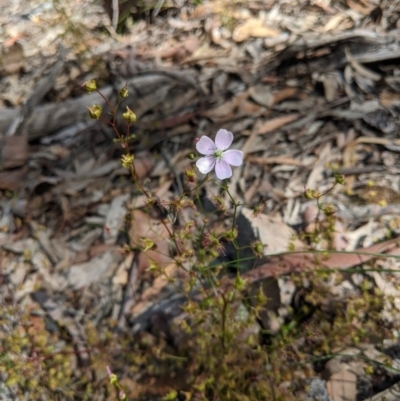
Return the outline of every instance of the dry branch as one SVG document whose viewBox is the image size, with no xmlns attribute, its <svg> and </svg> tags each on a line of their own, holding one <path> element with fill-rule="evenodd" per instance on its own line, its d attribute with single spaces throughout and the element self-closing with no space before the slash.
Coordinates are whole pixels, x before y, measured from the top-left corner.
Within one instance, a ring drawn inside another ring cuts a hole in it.
<svg viewBox="0 0 400 401">
<path fill-rule="evenodd" d="M 190 69 L 182 72 L 149 72 L 127 80 L 128 87 L 131 95 L 121 104 L 121 111 L 128 105 L 139 118 L 151 110 L 157 110 L 160 115 L 173 115 L 182 105 L 182 97 L 186 100 L 185 105 L 200 91 L 193 77 L 193 73 Z M 40 138 L 77 123 L 88 120 L 87 107 L 96 103 L 105 108 L 105 102 L 96 92 L 81 97 L 56 104 L 48 104 L 38 107 L 28 118 L 27 123 L 29 140 Z M 24 107 L 16 109 L 0 109 L 0 133 L 5 133 L 13 122 L 23 113 Z M 117 98 L 117 92 L 126 82 L 120 82 L 114 86 L 107 86 L 101 89 L 101 93 L 114 105 Z"/>
</svg>

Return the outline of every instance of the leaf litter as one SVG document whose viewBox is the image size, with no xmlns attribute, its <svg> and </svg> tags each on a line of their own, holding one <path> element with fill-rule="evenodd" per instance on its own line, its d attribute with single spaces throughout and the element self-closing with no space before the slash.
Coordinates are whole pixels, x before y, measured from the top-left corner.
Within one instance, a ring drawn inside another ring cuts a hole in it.
<svg viewBox="0 0 400 401">
<path fill-rule="evenodd" d="M 340 3 L 325 1 L 250 1 L 238 4 L 227 0 L 197 5 L 187 1 L 175 8 L 165 3 L 150 22 L 138 10 L 122 35 L 117 35 L 103 7 L 87 0 L 77 0 L 69 4 L 32 0 L 7 4 L 0 18 L 4 36 L 0 67 L 0 191 L 0 268 L 3 285 L 14 290 L 16 301 L 27 305 L 32 298 L 52 320 L 67 328 L 75 345 L 82 341 L 82 322 L 95 322 L 100 326 L 109 314 L 118 320 L 119 329 L 132 329 L 136 334 L 150 325 L 153 311 L 178 316 L 181 299 L 164 281 L 148 273 L 149 260 L 135 260 L 136 250 L 126 255 L 121 249 L 123 235 L 137 243 L 151 232 L 153 241 L 168 255 L 167 237 L 155 220 L 138 209 L 131 220 L 125 218 L 131 206 L 143 208 L 146 201 L 140 196 L 119 164 L 119 151 L 111 131 L 88 120 L 86 106 L 103 100 L 93 95 L 84 95 L 79 84 L 94 77 L 107 97 L 115 100 L 119 89 L 127 82 L 130 91 L 129 106 L 139 116 L 134 147 L 139 174 L 161 199 L 176 196 L 187 155 L 194 148 L 195 138 L 214 133 L 221 127 L 233 132 L 246 157 L 243 166 L 235 170 L 231 182 L 233 196 L 252 207 L 266 200 L 263 217 L 274 222 L 247 227 L 275 249 L 283 252 L 282 244 L 269 233 L 273 225 L 288 240 L 293 229 L 313 225 L 315 211 L 303 195 L 304 187 L 323 191 L 331 186 L 334 171 L 346 175 L 346 186 L 334 190 L 326 200 L 336 205 L 339 222 L 335 243 L 336 250 L 398 253 L 397 240 L 386 240 L 387 231 L 399 235 L 399 138 L 400 89 L 398 61 L 400 57 L 400 7 L 398 2 L 365 0 Z M 310 255 L 290 256 L 282 260 L 273 258 L 248 273 L 250 280 L 280 279 L 287 273 L 304 269 Z M 356 400 L 353 369 L 346 366 L 326 378 L 332 400 Z M 365 263 L 369 257 L 346 253 L 337 254 L 324 261 L 324 267 L 346 269 Z M 393 296 L 393 283 L 398 284 L 397 274 L 374 272 L 372 277 L 381 291 Z M 42 78 L 52 72 L 57 64 L 62 67 L 50 86 L 42 87 Z M 160 260 L 169 276 L 178 273 L 167 255 Z M 286 284 L 279 281 L 276 297 L 275 315 Z M 348 381 L 348 388 L 334 388 L 337 381 Z M 398 269 L 398 261 L 391 260 L 390 268 Z M 215 188 L 209 187 L 206 196 L 210 196 Z M 83 12 L 74 14 L 76 5 Z M 389 258 L 376 261 L 384 265 Z M 303 248 L 300 239 L 295 249 Z M 279 315 L 271 324 L 279 324 Z"/>
</svg>

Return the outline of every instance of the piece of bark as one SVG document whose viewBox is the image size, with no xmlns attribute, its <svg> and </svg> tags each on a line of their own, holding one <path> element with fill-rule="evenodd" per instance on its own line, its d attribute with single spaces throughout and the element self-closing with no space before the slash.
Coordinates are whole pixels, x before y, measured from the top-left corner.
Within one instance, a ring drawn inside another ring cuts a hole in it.
<svg viewBox="0 0 400 401">
<path fill-rule="evenodd" d="M 29 167 L 25 166 L 21 168 L 5 171 L 0 171 L 0 189 L 4 190 L 15 191 L 22 185 L 26 176 L 28 172 L 28 168 Z"/>
<path fill-rule="evenodd" d="M 0 55 L 0 75 L 10 75 L 19 73 L 24 66 L 26 62 L 23 46 L 18 42 L 16 42 L 7 48 L 3 41 L 3 48 Z"/>
<path fill-rule="evenodd" d="M 332 374 L 327 384 L 328 391 L 331 396 L 333 401 L 356 401 L 357 393 L 357 378 L 354 372 L 351 371 L 344 363 L 343 366 L 339 371 Z"/>
<path fill-rule="evenodd" d="M 72 120 L 74 123 L 88 119 L 88 112 L 86 107 L 96 103 L 104 106 L 104 102 L 96 92 L 88 95 L 56 104 L 47 104 L 36 108 L 36 109 L 27 120 L 28 134 L 29 140 L 34 140 L 55 132 L 60 129 L 71 125 Z M 0 133 L 5 133 L 8 129 L 10 125 L 20 114 L 20 108 L 15 109 L 0 109 Z M 102 93 L 109 98 L 113 92 L 113 88 L 109 86 L 102 89 Z"/>
<path fill-rule="evenodd" d="M 307 252 L 299 254 L 289 254 L 281 256 L 274 256 L 270 257 L 262 264 L 258 267 L 243 274 L 242 278 L 250 284 L 257 286 L 269 278 L 275 278 L 290 273 L 300 272 L 310 268 L 341 269 L 347 269 L 359 265 L 377 257 L 376 253 L 395 253 L 399 249 L 398 244 L 400 239 L 393 239 L 372 246 L 368 248 L 359 248 L 350 253 L 336 253 L 325 256 L 321 253 L 317 253 Z M 187 299 L 184 295 L 174 290 L 160 295 L 159 299 L 154 299 L 151 305 L 146 304 L 135 308 L 134 316 L 131 316 L 130 323 L 134 334 L 149 328 L 151 315 L 157 311 L 167 312 L 171 319 L 181 315 L 182 314 L 181 307 Z M 221 287 L 224 292 L 230 289 L 235 284 L 232 279 L 225 277 L 222 281 Z M 201 296 L 194 291 L 189 297 L 193 300 L 200 300 Z M 267 327 L 277 322 L 269 321 Z M 319 259 L 319 265 L 316 261 L 317 256 Z M 272 318 L 269 315 L 267 319 Z M 274 281 L 271 281 L 275 286 Z"/>
<path fill-rule="evenodd" d="M 16 116 L 7 129 L 6 136 L 12 136 L 16 134 L 24 136 L 27 136 L 28 130 L 28 121 L 34 110 L 44 97 L 52 88 L 64 65 L 64 61 L 65 49 L 61 46 L 59 54 L 59 59 L 52 67 L 50 73 L 41 79 L 25 103 L 20 109 L 19 114 Z"/>
<path fill-rule="evenodd" d="M 400 398 L 400 384 L 398 383 L 395 384 L 389 388 L 371 397 L 366 398 L 364 401 L 398 401 Z"/>
<path fill-rule="evenodd" d="M 269 258 L 263 263 L 256 268 L 244 274 L 243 278 L 253 282 L 274 276 L 304 271 L 311 268 L 318 269 L 339 269 L 343 270 L 357 266 L 370 260 L 377 257 L 377 253 L 392 253 L 399 248 L 400 239 L 394 239 L 379 243 L 367 248 L 359 248 L 351 252 L 335 253 L 324 256 L 322 252 L 310 252 L 287 254 L 280 256 L 273 256 Z"/>
<path fill-rule="evenodd" d="M 19 167 L 25 164 L 28 158 L 29 152 L 27 138 L 23 136 L 14 136 L 8 137 L 0 138 L 0 170 L 4 169 L 8 169 L 12 168 Z"/>
<path fill-rule="evenodd" d="M 161 115 L 173 115 L 182 110 L 181 101 L 184 94 L 191 92 L 191 97 L 195 98 L 198 88 L 196 81 L 196 76 L 193 70 L 184 70 L 183 72 L 175 71 L 147 72 L 126 81 L 131 95 L 121 103 L 120 110 L 124 110 L 127 106 L 134 111 L 138 119 L 150 111 L 155 110 Z M 71 125 L 71 120 L 75 124 L 89 119 L 87 107 L 97 104 L 103 106 L 104 116 L 108 111 L 105 102 L 97 92 L 55 104 L 48 104 L 37 107 L 26 121 L 30 141 L 43 137 Z M 0 133 L 6 133 L 13 121 L 17 121 L 21 113 L 21 108 L 17 109 L 0 109 Z M 117 97 L 117 89 L 121 89 L 121 87 L 115 88 L 111 86 L 106 86 L 99 91 L 106 97 L 112 105 Z M 185 96 L 185 107 L 191 98 Z M 156 127 L 160 127 L 160 122 L 157 118 Z"/>
</svg>

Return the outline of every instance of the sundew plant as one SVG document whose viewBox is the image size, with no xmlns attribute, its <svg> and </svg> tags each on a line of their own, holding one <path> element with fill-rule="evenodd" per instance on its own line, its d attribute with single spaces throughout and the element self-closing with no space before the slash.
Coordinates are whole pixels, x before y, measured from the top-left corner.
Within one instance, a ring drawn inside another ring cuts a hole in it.
<svg viewBox="0 0 400 401">
<path fill-rule="evenodd" d="M 243 205 L 231 195 L 230 180 L 235 168 L 237 173 L 245 162 L 242 150 L 235 149 L 234 134 L 222 128 L 193 141 L 193 152 L 189 154 L 183 175 L 185 181 L 182 190 L 166 199 L 157 199 L 149 180 L 141 178 L 132 129 L 137 115 L 128 107 L 118 112 L 123 100 L 128 97 L 128 87 L 122 88 L 115 106 L 98 91 L 95 80 L 83 84 L 88 92 L 96 91 L 106 101 L 107 114 L 98 103 L 89 107 L 89 116 L 110 126 L 121 149 L 120 162 L 132 179 L 132 190 L 147 200 L 139 213 L 156 222 L 147 236 L 134 236 L 139 226 L 148 224 L 136 218 L 135 204 L 129 204 L 125 220 L 128 229 L 120 252 L 137 257 L 146 256 L 149 265 L 133 297 L 154 288 L 162 281 L 180 301 L 172 306 L 157 300 L 146 327 L 133 334 L 130 327 L 122 330 L 110 317 L 99 323 L 87 322 L 81 351 L 90 356 L 86 365 L 76 366 L 77 352 L 68 332 L 49 330 L 44 318 L 38 318 L 37 311 L 24 311 L 0 297 L 0 399 L 71 400 L 113 399 L 118 400 L 259 400 L 286 401 L 319 399 L 313 388 L 325 388 L 326 379 L 333 384 L 326 367 L 332 362 L 357 363 L 362 374 L 358 378 L 359 399 L 366 399 L 400 374 L 389 355 L 377 359 L 366 354 L 367 345 L 384 352 L 388 343 L 397 344 L 399 330 L 396 297 L 386 294 L 376 284 L 372 273 L 379 271 L 392 279 L 398 271 L 378 268 L 383 258 L 394 256 L 360 250 L 347 254 L 370 262 L 340 270 L 326 267 L 326 259 L 341 252 L 333 251 L 336 218 L 334 203 L 325 202 L 325 196 L 344 181 L 343 176 L 335 176 L 330 188 L 324 191 L 305 189 L 304 197 L 316 203 L 318 215 L 308 229 L 297 233 L 303 247 L 299 249 L 289 240 L 286 251 L 278 255 L 267 255 L 268 244 L 249 236 L 238 223 Z M 289 279 L 296 290 L 290 302 L 282 309 L 280 285 Z M 341 284 L 350 278 L 358 280 L 357 291 L 346 293 Z M 263 217 L 264 202 L 252 207 L 254 219 Z M 204 185 L 213 185 L 210 199 L 203 199 Z M 277 257 L 281 261 L 272 268 L 264 262 Z M 293 262 L 302 267 L 290 272 L 286 266 Z M 154 227 L 160 227 L 164 234 L 157 234 L 164 243 L 161 247 Z"/>
<path fill-rule="evenodd" d="M 152 321 L 163 320 L 158 326 L 158 334 L 144 334 L 123 340 L 125 345 L 129 342 L 130 352 L 114 356 L 102 355 L 114 399 L 124 400 L 138 398 L 137 392 L 130 393 L 123 381 L 128 372 L 140 372 L 140 385 L 152 387 L 157 396 L 167 400 L 283 400 L 287 401 L 304 399 L 312 379 L 320 375 L 325 362 L 345 349 L 377 338 L 382 341 L 393 336 L 397 329 L 396 324 L 385 319 L 382 313 L 388 301 L 373 285 L 369 277 L 364 275 L 359 295 L 346 298 L 337 297 L 331 293 L 332 273 L 339 281 L 342 276 L 332 270 L 324 269 L 320 262 L 330 250 L 317 248 L 322 239 L 331 238 L 334 232 L 334 205 L 324 204 L 323 197 L 336 186 L 343 183 L 343 177 L 336 176 L 330 190 L 323 193 L 306 189 L 305 196 L 316 201 L 321 214 L 325 216 L 324 224 L 316 222 L 314 231 L 303 234 L 304 243 L 308 245 L 307 252 L 315 252 L 312 263 L 291 276 L 299 291 L 296 305 L 290 305 L 287 315 L 274 331 L 263 325 L 263 315 L 270 313 L 271 290 L 279 278 L 279 270 L 264 280 L 254 283 L 251 275 L 245 274 L 241 267 L 244 261 L 239 258 L 244 247 L 253 253 L 252 264 L 265 256 L 268 245 L 256 240 L 240 247 L 237 240 L 238 234 L 237 217 L 242 204 L 233 198 L 229 188 L 229 178 L 233 175 L 232 168 L 239 168 L 243 163 L 243 151 L 232 148 L 234 134 L 221 127 L 216 134 L 204 135 L 192 143 L 198 154 L 190 153 L 184 173 L 185 185 L 182 192 L 171 199 L 156 199 L 147 183 L 141 181 L 137 173 L 131 130 L 136 121 L 136 114 L 128 107 L 122 112 L 117 111 L 123 99 L 128 97 L 127 85 L 120 90 L 118 103 L 115 107 L 98 91 L 96 82 L 92 80 L 83 85 L 88 92 L 96 91 L 105 100 L 108 113 L 104 116 L 102 106 L 95 104 L 89 108 L 89 117 L 103 122 L 111 127 L 122 150 L 121 165 L 129 170 L 133 184 L 146 198 L 146 211 L 156 217 L 167 233 L 170 246 L 170 257 L 175 267 L 174 274 L 167 274 L 164 266 L 151 261 L 148 271 L 154 278 L 164 276 L 184 298 L 178 317 L 172 318 L 162 313 Z M 124 251 L 145 253 L 157 251 L 157 239 L 142 237 L 139 244 L 125 243 Z M 211 198 L 215 211 L 207 213 L 201 196 L 201 188 L 211 182 L 219 189 Z M 376 366 L 375 362 L 364 358 L 367 374 L 372 375 Z M 253 206 L 254 216 L 261 215 L 264 204 Z M 229 247 L 237 257 L 230 261 L 226 256 Z M 117 118 L 121 117 L 127 126 L 120 131 Z M 390 367 L 390 360 L 378 366 Z M 288 242 L 288 253 L 295 251 Z"/>
</svg>

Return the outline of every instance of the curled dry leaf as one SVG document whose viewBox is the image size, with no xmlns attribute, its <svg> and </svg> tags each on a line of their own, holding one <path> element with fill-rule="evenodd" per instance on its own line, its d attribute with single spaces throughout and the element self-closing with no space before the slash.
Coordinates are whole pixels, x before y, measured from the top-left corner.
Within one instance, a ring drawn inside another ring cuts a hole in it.
<svg viewBox="0 0 400 401">
<path fill-rule="evenodd" d="M 379 98 L 381 104 L 386 108 L 393 107 L 393 106 L 400 107 L 400 94 L 396 93 L 393 93 L 386 90 L 385 90 L 380 93 Z"/>
<path fill-rule="evenodd" d="M 209 16 L 211 14 L 217 14 L 225 12 L 224 8 L 224 4 L 221 2 L 207 2 L 207 4 L 203 4 L 196 7 L 190 15 L 190 19 L 195 19 Z"/>
<path fill-rule="evenodd" d="M 68 272 L 67 282 L 69 286 L 75 289 L 83 288 L 101 280 L 105 277 L 111 277 L 116 269 L 122 258 L 122 254 L 116 250 L 110 250 L 93 258 L 89 262 L 73 265 Z"/>
<path fill-rule="evenodd" d="M 251 37 L 257 38 L 257 37 L 261 38 L 272 37 L 278 36 L 281 32 L 277 30 L 264 26 L 264 22 L 260 19 L 250 18 L 242 24 L 235 28 L 232 36 L 234 41 L 238 42 L 242 42 L 247 39 Z"/>
<path fill-rule="evenodd" d="M 349 63 L 354 70 L 360 75 L 373 81 L 379 81 L 382 79 L 382 75 L 371 70 L 360 63 L 351 55 L 350 51 L 346 46 L 345 48 L 345 52 L 346 58 Z"/>
<path fill-rule="evenodd" d="M 357 13 L 362 15 L 365 16 L 369 15 L 373 9 L 373 5 L 372 4 L 368 4 L 365 2 L 359 2 L 351 0 L 346 0 L 347 6 Z"/>
<path fill-rule="evenodd" d="M 286 87 L 278 91 L 274 92 L 273 93 L 273 104 L 277 104 L 287 99 L 295 96 L 298 92 L 298 88 L 292 87 Z"/>
<path fill-rule="evenodd" d="M 321 31 L 324 33 L 332 31 L 336 32 L 339 30 L 340 26 L 343 22 L 345 20 L 348 18 L 347 15 L 343 14 L 336 14 L 322 27 Z"/>
<path fill-rule="evenodd" d="M 270 86 L 261 84 L 257 84 L 259 85 L 252 86 L 249 90 L 250 97 L 256 102 L 261 105 L 267 107 L 271 107 L 274 103 L 274 97 L 270 89 Z"/>
</svg>

